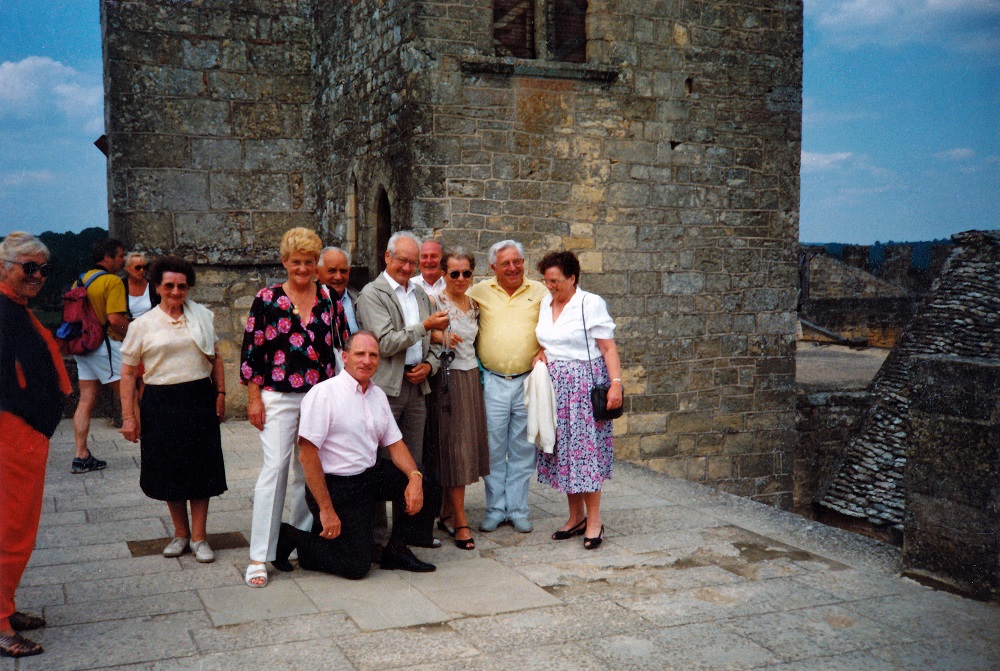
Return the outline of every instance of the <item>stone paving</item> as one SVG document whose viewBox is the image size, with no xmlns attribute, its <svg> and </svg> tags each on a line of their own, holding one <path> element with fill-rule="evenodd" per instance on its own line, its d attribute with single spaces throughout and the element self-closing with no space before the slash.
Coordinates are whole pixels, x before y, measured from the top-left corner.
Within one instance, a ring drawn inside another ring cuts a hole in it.
<svg viewBox="0 0 1000 671">
<path fill-rule="evenodd" d="M 491 534 L 475 533 L 477 551 L 461 551 L 446 541 L 441 549 L 415 551 L 439 567 L 431 575 L 378 570 L 358 583 L 299 569 L 289 574 L 271 572 L 271 584 L 263 590 L 243 586 L 247 548 L 217 549 L 217 562 L 201 566 L 192 557 L 132 556 L 164 545 L 171 529 L 165 504 L 147 499 L 138 489 L 138 450 L 99 419 L 93 424 L 93 452 L 110 463 L 104 472 L 70 475 L 72 429 L 65 421 L 53 440 L 39 542 L 18 593 L 21 608 L 45 613 L 49 626 L 31 634 L 47 648 L 44 655 L 20 660 L 0 659 L 0 669 L 110 669 L 134 671 L 289 669 L 343 671 L 624 670 L 913 671 L 1000 669 L 1000 608 L 932 590 L 897 576 L 899 549 L 732 496 L 626 464 L 619 465 L 603 496 L 607 539 L 599 551 L 583 551 L 579 538 L 556 543 L 548 535 L 564 521 L 565 501 L 556 492 L 534 483 L 530 500 L 536 531 L 521 535 L 506 526 Z M 254 429 L 245 422 L 227 422 L 222 429 L 230 491 L 210 504 L 209 532 L 238 539 L 249 536 L 252 492 L 261 457 Z M 484 511 L 480 484 L 467 494 L 471 521 L 478 525 Z"/>
</svg>

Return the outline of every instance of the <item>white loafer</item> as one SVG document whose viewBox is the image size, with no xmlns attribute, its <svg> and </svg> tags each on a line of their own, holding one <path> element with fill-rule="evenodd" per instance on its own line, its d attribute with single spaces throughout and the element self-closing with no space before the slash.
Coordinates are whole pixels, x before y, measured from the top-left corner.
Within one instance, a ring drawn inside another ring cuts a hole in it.
<svg viewBox="0 0 1000 671">
<path fill-rule="evenodd" d="M 168 558 L 175 558 L 180 556 L 188 550 L 189 538 L 174 537 L 163 550 L 162 555 Z"/>
<path fill-rule="evenodd" d="M 201 563 L 212 563 L 215 559 L 215 555 L 213 551 L 206 540 L 201 540 L 203 541 L 191 542 L 190 546 L 196 560 Z"/>
</svg>

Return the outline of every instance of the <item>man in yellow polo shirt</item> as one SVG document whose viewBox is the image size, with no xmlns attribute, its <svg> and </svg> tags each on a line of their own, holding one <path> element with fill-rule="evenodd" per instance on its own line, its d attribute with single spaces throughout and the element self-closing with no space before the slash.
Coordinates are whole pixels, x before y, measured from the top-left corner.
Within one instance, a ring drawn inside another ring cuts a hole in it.
<svg viewBox="0 0 1000 671">
<path fill-rule="evenodd" d="M 504 240 L 493 245 L 488 255 L 494 277 L 477 283 L 467 293 L 480 307 L 477 353 L 486 372 L 484 386 L 490 459 L 490 474 L 484 478 L 487 508 L 480 530 L 489 533 L 508 520 L 518 532 L 527 533 L 533 529 L 528 516 L 528 496 L 529 482 L 535 467 L 535 447 L 526 437 L 527 420 L 523 390 L 524 376 L 530 372 L 531 362 L 540 349 L 535 334 L 541 301 L 548 292 L 542 284 L 524 277 L 524 254 L 522 245 L 514 240 Z"/>
<path fill-rule="evenodd" d="M 102 384 L 111 385 L 116 398 L 119 394 L 119 384 L 121 373 L 121 344 L 128 327 L 128 302 L 124 281 L 116 275 L 124 266 L 124 249 L 121 242 L 113 238 L 106 238 L 97 241 L 94 245 L 92 256 L 94 267 L 82 274 L 84 283 L 97 273 L 104 271 L 86 287 L 88 300 L 98 320 L 105 324 L 107 338 L 97 349 L 87 354 L 75 356 L 77 367 L 80 391 L 80 399 L 73 418 L 76 453 L 72 463 L 71 473 L 78 474 L 106 468 L 106 462 L 93 456 L 87 445 L 91 415 Z"/>
</svg>

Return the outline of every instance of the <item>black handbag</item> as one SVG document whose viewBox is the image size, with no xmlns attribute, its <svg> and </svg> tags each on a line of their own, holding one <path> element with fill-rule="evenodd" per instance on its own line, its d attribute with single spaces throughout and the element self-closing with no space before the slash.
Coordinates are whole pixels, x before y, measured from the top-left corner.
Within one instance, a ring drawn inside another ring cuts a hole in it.
<svg viewBox="0 0 1000 671">
<path fill-rule="evenodd" d="M 607 408 L 607 395 L 609 390 L 608 386 L 598 384 L 593 373 L 589 343 L 584 313 L 583 301 L 581 301 L 581 316 L 583 323 L 584 337 L 588 355 L 588 369 L 590 373 L 592 381 L 592 388 L 590 394 L 593 410 L 595 420 L 600 421 L 612 420 L 622 417 L 624 410 L 624 390 L 622 395 L 623 399 L 622 405 L 617 408 L 609 410 Z"/>
</svg>

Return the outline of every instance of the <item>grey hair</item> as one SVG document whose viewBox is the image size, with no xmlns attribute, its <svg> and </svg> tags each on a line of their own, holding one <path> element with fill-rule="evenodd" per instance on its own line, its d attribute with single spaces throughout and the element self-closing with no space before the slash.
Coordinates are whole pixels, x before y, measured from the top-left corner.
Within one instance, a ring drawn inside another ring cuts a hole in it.
<svg viewBox="0 0 1000 671">
<path fill-rule="evenodd" d="M 339 247 L 333 246 L 328 246 L 321 250 L 318 262 L 316 267 L 323 268 L 324 266 L 324 257 L 327 252 L 337 252 L 344 255 L 347 261 L 349 267 L 351 264 L 351 256 L 347 251 Z"/>
<path fill-rule="evenodd" d="M 444 246 L 440 240 L 433 237 L 429 237 L 424 239 L 421 243 L 421 248 L 423 244 L 430 243 L 437 244 L 441 249 L 443 253 L 444 250 Z"/>
<path fill-rule="evenodd" d="M 387 245 L 387 251 L 391 254 L 395 255 L 396 245 L 399 239 L 403 238 L 407 238 L 413 241 L 419 250 L 421 243 L 414 233 L 405 230 L 403 231 L 399 231 L 393 234 L 389 239 Z"/>
<path fill-rule="evenodd" d="M 489 262 L 491 266 L 495 265 L 499 252 L 509 248 L 515 248 L 518 252 L 520 257 L 524 260 L 524 249 L 521 243 L 511 239 L 510 239 L 497 242 L 490 247 L 489 254 Z"/>
<path fill-rule="evenodd" d="M 124 255 L 124 262 L 127 267 L 132 258 L 137 257 L 141 257 L 148 260 L 145 253 L 141 251 L 130 251 Z"/>
<path fill-rule="evenodd" d="M 20 256 L 30 256 L 42 254 L 46 259 L 50 259 L 50 252 L 47 246 L 39 239 L 35 236 L 29 233 L 21 231 L 13 231 L 7 235 L 0 245 L 0 259 L 13 262 Z"/>
</svg>

